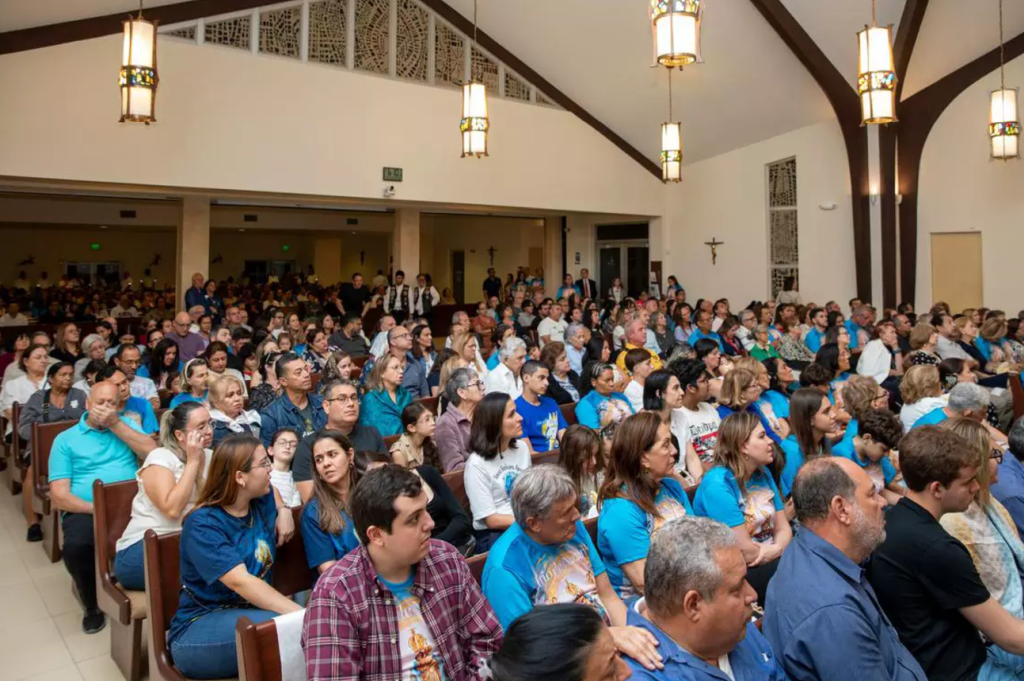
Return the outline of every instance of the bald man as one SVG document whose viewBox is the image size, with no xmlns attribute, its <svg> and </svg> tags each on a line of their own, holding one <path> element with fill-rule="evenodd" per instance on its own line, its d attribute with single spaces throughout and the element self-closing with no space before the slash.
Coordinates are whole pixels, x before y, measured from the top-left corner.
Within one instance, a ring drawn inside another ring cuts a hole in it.
<svg viewBox="0 0 1024 681">
<path fill-rule="evenodd" d="M 848 679 L 869 679 L 881 681 L 927 681 L 924 671 L 903 643 L 882 610 L 862 565 L 885 539 L 884 497 L 880 496 L 870 476 L 856 462 L 840 457 L 823 457 L 808 462 L 799 470 L 791 490 L 794 507 L 802 529 L 783 554 L 776 573 L 768 587 L 763 631 L 792 681 L 844 681 Z"/>
<path fill-rule="evenodd" d="M 198 333 L 193 333 L 190 329 L 192 320 L 188 312 L 180 312 L 174 317 L 172 331 L 166 334 L 165 338 L 173 341 L 178 347 L 179 360 L 185 362 L 199 356 L 204 352 L 207 343 Z"/>
<path fill-rule="evenodd" d="M 92 634 L 104 629 L 105 620 L 97 605 L 94 531 L 93 526 L 93 483 L 97 480 L 110 483 L 134 479 L 140 462 L 156 447 L 154 440 L 140 431 L 134 422 L 118 415 L 119 387 L 108 381 L 100 381 L 93 386 L 86 404 L 86 411 L 77 424 L 57 436 L 52 447 L 49 462 L 50 497 L 54 506 L 63 512 L 62 527 L 64 536 L 63 561 L 74 582 L 85 609 L 82 625 L 84 633 Z"/>
</svg>

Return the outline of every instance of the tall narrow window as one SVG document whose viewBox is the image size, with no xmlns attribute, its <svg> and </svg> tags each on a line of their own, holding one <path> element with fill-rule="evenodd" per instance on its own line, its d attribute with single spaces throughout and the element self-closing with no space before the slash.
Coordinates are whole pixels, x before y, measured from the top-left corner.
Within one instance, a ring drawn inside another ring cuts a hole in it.
<svg viewBox="0 0 1024 681">
<path fill-rule="evenodd" d="M 769 242 L 769 259 L 770 295 L 774 300 L 783 289 L 787 279 L 793 277 L 794 282 L 799 284 L 799 262 L 797 198 L 797 167 L 795 157 L 768 164 L 766 168 Z"/>
</svg>

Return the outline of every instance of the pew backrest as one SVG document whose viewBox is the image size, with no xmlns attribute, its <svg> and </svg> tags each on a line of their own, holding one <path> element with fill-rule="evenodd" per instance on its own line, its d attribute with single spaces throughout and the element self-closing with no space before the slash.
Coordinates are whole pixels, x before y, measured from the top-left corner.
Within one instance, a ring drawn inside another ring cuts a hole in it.
<svg viewBox="0 0 1024 681">
<path fill-rule="evenodd" d="M 560 410 L 566 422 L 567 426 L 576 425 L 578 421 L 575 410 L 576 403 L 568 403 L 560 406 Z"/>
<path fill-rule="evenodd" d="M 33 470 L 33 486 L 35 495 L 44 503 L 44 507 L 48 510 L 49 498 L 49 486 L 48 477 L 50 453 L 57 436 L 74 426 L 78 422 L 71 420 L 46 423 L 35 422 L 32 426 L 31 451 Z"/>
<path fill-rule="evenodd" d="M 273 619 L 254 624 L 246 617 L 240 617 L 236 624 L 236 635 L 239 681 L 282 681 L 281 661 L 276 623 Z"/>
<path fill-rule="evenodd" d="M 98 480 L 93 484 L 95 549 L 97 566 L 97 577 L 104 593 L 112 599 L 119 609 L 120 622 L 127 623 L 132 619 L 131 603 L 124 591 L 116 585 L 114 574 L 114 560 L 116 553 L 116 544 L 122 535 L 131 518 L 132 503 L 138 491 L 138 483 L 134 480 L 105 484 Z"/>
</svg>

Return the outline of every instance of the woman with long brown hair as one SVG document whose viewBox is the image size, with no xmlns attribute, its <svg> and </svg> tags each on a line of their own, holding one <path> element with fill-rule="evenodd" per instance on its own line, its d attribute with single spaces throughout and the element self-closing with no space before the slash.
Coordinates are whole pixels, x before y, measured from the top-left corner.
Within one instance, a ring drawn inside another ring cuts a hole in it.
<svg viewBox="0 0 1024 681">
<path fill-rule="evenodd" d="M 325 430 L 316 435 L 312 445 L 312 457 L 315 470 L 313 494 L 301 515 L 300 526 L 309 567 L 321 574 L 358 545 L 348 505 L 352 490 L 360 476 L 354 465 L 355 451 L 349 439 L 339 431 Z"/>
<path fill-rule="evenodd" d="M 832 456 L 831 443 L 829 438 L 835 427 L 835 417 L 834 408 L 827 395 L 814 388 L 802 388 L 793 395 L 790 406 L 790 419 L 792 427 L 792 434 L 780 444 L 785 455 L 785 459 L 780 478 L 779 485 L 782 494 L 788 497 L 798 469 L 805 462 L 820 456 Z"/>
<path fill-rule="evenodd" d="M 643 593 L 644 568 L 651 541 L 663 524 L 677 517 L 693 513 L 688 497 L 679 482 L 672 478 L 677 451 L 673 445 L 670 429 L 656 413 L 645 412 L 626 418 L 617 429 L 612 445 L 604 482 L 598 495 L 598 548 L 605 561 L 609 579 L 622 599 L 632 599 Z"/>
<path fill-rule="evenodd" d="M 73 363 L 82 357 L 82 350 L 80 346 L 80 331 L 77 325 L 72 322 L 64 322 L 58 327 L 54 337 L 54 345 L 50 352 L 50 356 L 58 360 Z"/>
<path fill-rule="evenodd" d="M 758 601 L 763 607 L 768 583 L 778 567 L 778 561 L 792 537 L 792 531 L 785 513 L 783 499 L 768 469 L 775 457 L 772 442 L 756 415 L 749 412 L 736 412 L 726 417 L 720 425 L 718 443 L 715 453 L 715 466 L 705 474 L 698 489 L 694 504 L 694 513 L 715 519 L 733 529 L 739 547 L 748 567 L 747 579 L 758 595 Z"/>
<path fill-rule="evenodd" d="M 274 589 L 270 584 L 276 548 L 285 542 L 294 531 L 291 512 L 281 502 L 270 484 L 270 460 L 260 440 L 250 435 L 242 434 L 228 436 L 215 450 L 211 458 L 207 478 L 193 510 L 186 516 L 180 541 L 181 592 L 178 609 L 171 622 L 168 641 L 175 666 L 188 678 L 224 678 L 238 675 L 234 626 L 238 618 L 244 616 L 257 623 L 301 609 L 297 603 Z"/>
<path fill-rule="evenodd" d="M 596 431 L 575 423 L 565 431 L 560 444 L 558 462 L 569 474 L 576 486 L 579 496 L 579 510 L 581 515 L 585 520 L 597 516 L 597 504 L 598 492 L 604 480 L 604 458 L 602 452 L 602 442 Z"/>
</svg>

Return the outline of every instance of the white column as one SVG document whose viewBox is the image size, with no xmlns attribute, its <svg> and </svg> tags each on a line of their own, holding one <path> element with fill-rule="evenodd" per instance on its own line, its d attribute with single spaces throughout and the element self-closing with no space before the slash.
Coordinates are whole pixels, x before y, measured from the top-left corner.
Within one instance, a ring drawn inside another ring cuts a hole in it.
<svg viewBox="0 0 1024 681">
<path fill-rule="evenodd" d="M 394 245 L 393 249 L 394 259 L 394 271 L 403 270 L 407 283 L 413 283 L 420 267 L 420 212 L 413 209 L 398 209 L 395 214 Z"/>
<path fill-rule="evenodd" d="M 179 310 L 184 310 L 184 300 L 186 291 L 190 287 L 193 274 L 200 273 L 206 279 L 209 275 L 210 245 L 210 202 L 208 196 L 184 196 L 182 203 L 182 209 L 177 231 L 176 290 Z"/>
<path fill-rule="evenodd" d="M 545 219 L 544 234 L 544 277 L 547 291 L 552 295 L 556 292 L 565 271 L 565 263 L 562 252 L 562 216 L 554 216 Z"/>
</svg>

